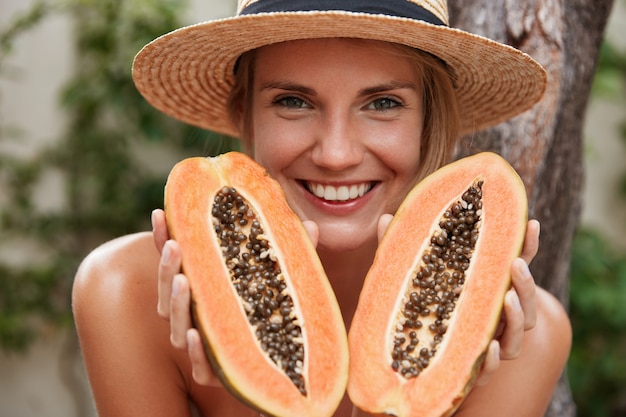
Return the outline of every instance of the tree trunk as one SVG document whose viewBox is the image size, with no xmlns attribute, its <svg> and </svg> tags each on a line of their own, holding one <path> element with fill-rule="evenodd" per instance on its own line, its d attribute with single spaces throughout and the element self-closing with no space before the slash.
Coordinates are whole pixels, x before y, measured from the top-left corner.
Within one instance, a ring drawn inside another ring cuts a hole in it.
<svg viewBox="0 0 626 417">
<path fill-rule="evenodd" d="M 458 156 L 489 150 L 500 153 L 516 168 L 526 185 L 529 198 L 529 215 L 541 222 L 542 229 L 539 253 L 530 267 L 538 284 L 552 293 L 568 307 L 568 280 L 571 242 L 579 222 L 581 207 L 581 195 L 584 181 L 583 162 L 583 125 L 599 49 L 614 0 L 449 0 L 451 25 L 516 47 L 531 55 L 545 67 L 548 73 L 548 86 L 544 97 L 534 108 L 506 123 L 464 138 L 457 152 Z M 575 407 L 565 374 L 555 392 L 546 416 L 570 417 L 575 415 Z"/>
</svg>

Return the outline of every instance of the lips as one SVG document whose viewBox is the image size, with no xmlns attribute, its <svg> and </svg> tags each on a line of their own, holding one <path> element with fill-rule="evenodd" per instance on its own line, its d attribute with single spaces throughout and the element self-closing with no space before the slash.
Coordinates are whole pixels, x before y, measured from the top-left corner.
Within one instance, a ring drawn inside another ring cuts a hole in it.
<svg viewBox="0 0 626 417">
<path fill-rule="evenodd" d="M 348 185 L 341 185 L 337 186 L 310 182 L 306 182 L 305 184 L 308 190 L 317 197 L 329 201 L 347 201 L 361 197 L 367 193 L 372 187 L 372 183 L 364 183 Z"/>
</svg>

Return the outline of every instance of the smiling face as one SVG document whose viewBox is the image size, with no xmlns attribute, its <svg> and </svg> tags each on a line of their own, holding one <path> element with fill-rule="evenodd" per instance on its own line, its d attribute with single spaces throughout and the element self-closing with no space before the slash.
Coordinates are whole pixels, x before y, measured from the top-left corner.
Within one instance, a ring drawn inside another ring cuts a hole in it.
<svg viewBox="0 0 626 417">
<path fill-rule="evenodd" d="M 313 220 L 319 226 L 319 248 L 337 251 L 351 250 L 376 241 L 377 221 L 382 214 L 394 212 L 416 181 L 419 169 L 421 133 L 423 128 L 422 77 L 415 63 L 396 48 L 380 42 L 341 39 L 295 41 L 263 47 L 256 52 L 250 117 L 248 130 L 254 156 L 283 187 L 288 201 L 296 213 L 304 220 Z"/>
</svg>

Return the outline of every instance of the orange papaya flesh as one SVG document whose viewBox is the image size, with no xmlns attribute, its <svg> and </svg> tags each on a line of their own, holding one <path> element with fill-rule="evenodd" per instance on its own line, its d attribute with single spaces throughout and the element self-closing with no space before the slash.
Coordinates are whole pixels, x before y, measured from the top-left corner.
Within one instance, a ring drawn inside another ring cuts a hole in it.
<svg viewBox="0 0 626 417">
<path fill-rule="evenodd" d="M 512 261 L 521 252 L 527 221 L 527 199 L 524 185 L 515 171 L 504 159 L 493 153 L 485 152 L 461 159 L 442 168 L 421 181 L 409 194 L 396 213 L 379 246 L 372 266 L 366 277 L 349 333 L 350 367 L 347 391 L 353 403 L 362 410 L 375 414 L 385 414 L 403 417 L 436 417 L 452 415 L 467 395 L 480 369 L 488 346 L 498 324 L 505 293 L 510 287 L 510 270 Z"/>
<path fill-rule="evenodd" d="M 169 232 L 181 247 L 183 271 L 191 284 L 193 323 L 200 330 L 208 357 L 216 374 L 228 390 L 240 400 L 267 415 L 284 416 L 331 416 L 344 395 L 347 380 L 348 364 L 347 336 L 338 304 L 313 246 L 300 220 L 288 206 L 281 188 L 260 165 L 241 153 L 231 152 L 212 158 L 189 158 L 178 163 L 170 172 L 165 189 L 165 209 Z"/>
</svg>

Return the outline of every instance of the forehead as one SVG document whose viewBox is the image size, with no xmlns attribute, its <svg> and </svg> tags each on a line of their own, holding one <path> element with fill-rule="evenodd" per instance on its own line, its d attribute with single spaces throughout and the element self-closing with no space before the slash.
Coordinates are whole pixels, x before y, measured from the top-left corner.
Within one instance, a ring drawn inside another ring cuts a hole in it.
<svg viewBox="0 0 626 417">
<path fill-rule="evenodd" d="M 297 40 L 269 45 L 258 49 L 255 54 L 255 73 L 261 77 L 271 74 L 282 74 L 291 73 L 309 77 L 331 69 L 352 71 L 356 74 L 364 71 L 375 72 L 381 75 L 387 74 L 391 77 L 409 78 L 413 79 L 421 74 L 420 56 L 418 52 L 408 47 L 392 43 L 379 41 L 347 38 L 320 39 Z"/>
</svg>

